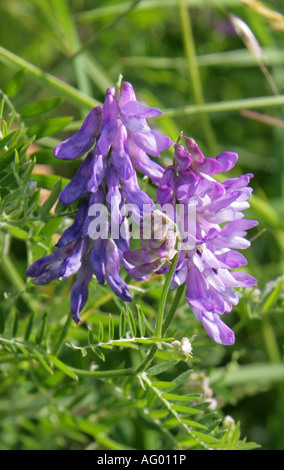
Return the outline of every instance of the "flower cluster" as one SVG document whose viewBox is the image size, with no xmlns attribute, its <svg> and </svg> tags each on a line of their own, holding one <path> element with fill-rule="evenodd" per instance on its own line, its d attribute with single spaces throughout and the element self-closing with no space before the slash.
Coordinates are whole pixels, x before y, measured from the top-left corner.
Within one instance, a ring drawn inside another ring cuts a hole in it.
<svg viewBox="0 0 284 470">
<path fill-rule="evenodd" d="M 176 229 L 176 224 L 162 212 L 158 210 L 154 210 L 146 215 L 145 213 L 141 225 L 141 241 L 139 249 L 132 251 L 129 250 L 124 252 L 123 256 L 128 262 L 136 266 L 128 271 L 129 276 L 134 279 L 138 280 L 154 272 L 160 274 L 164 272 L 164 267 L 165 263 L 170 262 L 177 252 L 176 247 L 177 236 Z"/>
<path fill-rule="evenodd" d="M 191 138 L 185 138 L 185 147 L 180 143 L 175 144 L 175 156 L 174 165 L 167 168 L 159 186 L 157 196 L 158 203 L 162 205 L 170 202 L 184 204 L 186 208 L 194 206 L 196 223 L 195 232 L 195 244 L 190 243 L 188 249 L 181 249 L 176 270 L 170 288 L 186 283 L 186 299 L 198 321 L 201 321 L 208 335 L 215 341 L 222 344 L 231 345 L 235 342 L 234 334 L 228 326 L 221 320 L 220 315 L 231 311 L 232 307 L 238 303 L 239 297 L 233 287 L 244 287 L 256 285 L 256 279 L 246 273 L 230 271 L 246 264 L 246 258 L 235 249 L 249 248 L 250 243 L 245 237 L 247 229 L 257 226 L 257 221 L 243 219 L 243 211 L 249 207 L 248 201 L 252 191 L 248 184 L 253 174 L 248 174 L 218 182 L 212 175 L 229 171 L 236 163 L 238 157 L 236 153 L 226 151 L 215 158 L 205 158 L 195 141 Z"/>
<path fill-rule="evenodd" d="M 221 320 L 221 315 L 230 312 L 239 301 L 239 297 L 234 288 L 256 285 L 256 280 L 246 273 L 232 270 L 246 265 L 246 258 L 237 250 L 249 247 L 250 243 L 245 237 L 248 229 L 257 225 L 256 221 L 244 219 L 243 211 L 248 208 L 252 189 L 248 186 L 252 173 L 219 182 L 213 175 L 231 170 L 239 159 L 235 152 L 223 152 L 215 158 L 205 158 L 195 141 L 191 138 L 184 138 L 184 145 L 179 141 L 174 146 L 174 163 L 165 169 L 149 158 L 158 156 L 173 144 L 170 138 L 159 133 L 148 126 L 147 119 L 162 114 L 159 109 L 146 106 L 137 101 L 132 85 L 124 81 L 118 88 L 111 87 L 107 90 L 103 106 L 98 106 L 91 111 L 76 134 L 65 140 L 54 149 L 54 157 L 68 161 L 86 155 L 74 177 L 62 191 L 58 199 L 65 207 L 79 200 L 80 205 L 72 225 L 64 231 L 53 253 L 37 260 L 27 269 L 27 275 L 34 278 L 34 284 L 46 284 L 56 279 L 64 279 L 78 273 L 71 291 L 71 312 L 76 323 L 80 322 L 80 314 L 88 298 L 89 284 L 94 274 L 100 284 L 107 282 L 112 291 L 124 301 L 132 300 L 127 284 L 120 275 L 121 265 L 134 280 L 146 280 L 151 273 L 161 274 L 167 272 L 174 257 L 177 262 L 170 288 L 186 284 L 186 298 L 197 320 L 201 322 L 209 336 L 217 343 L 232 345 L 235 340 L 233 331 Z M 138 186 L 137 171 L 150 178 L 157 187 L 157 206 L 147 194 Z M 135 218 L 139 229 L 140 248 L 131 252 L 130 246 L 131 230 L 129 225 Z M 101 217 L 100 207 L 105 208 L 105 217 Z M 130 205 L 132 221 L 127 218 Z"/>
<path fill-rule="evenodd" d="M 86 118 L 78 132 L 58 145 L 53 152 L 56 159 L 71 160 L 81 157 L 88 152 L 74 177 L 63 190 L 59 197 L 60 204 L 67 206 L 80 199 L 82 202 L 72 225 L 64 231 L 53 253 L 37 260 L 27 269 L 27 275 L 34 278 L 34 284 L 46 284 L 56 279 L 66 279 L 77 272 L 77 278 L 71 289 L 71 312 L 76 323 L 81 321 L 79 314 L 87 301 L 89 284 L 94 274 L 101 285 L 106 281 L 115 294 L 125 301 L 133 300 L 127 285 L 120 275 L 120 264 L 127 270 L 135 267 L 123 257 L 123 253 L 129 250 L 129 229 L 125 208 L 125 204 L 134 204 L 138 209 L 136 216 L 140 217 L 144 206 L 148 207 L 150 212 L 154 207 L 154 203 L 146 193 L 139 188 L 136 170 L 149 177 L 157 185 L 163 174 L 163 168 L 147 156 L 157 157 L 172 144 L 171 140 L 149 127 L 145 119 L 161 115 L 160 109 L 147 107 L 137 101 L 132 85 L 124 81 L 118 90 L 111 86 L 107 91 L 104 104 L 93 109 Z M 105 205 L 108 211 L 106 219 L 100 219 L 96 210 L 97 205 Z M 118 229 L 118 236 L 112 238 L 109 234 L 108 217 Z"/>
</svg>

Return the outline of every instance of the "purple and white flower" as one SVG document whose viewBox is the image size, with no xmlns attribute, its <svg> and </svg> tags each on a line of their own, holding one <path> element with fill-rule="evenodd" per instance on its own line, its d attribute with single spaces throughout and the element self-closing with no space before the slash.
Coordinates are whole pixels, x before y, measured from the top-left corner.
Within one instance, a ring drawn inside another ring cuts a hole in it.
<svg viewBox="0 0 284 470">
<path fill-rule="evenodd" d="M 236 153 L 226 151 L 215 158 L 205 158 L 194 140 L 190 138 L 185 138 L 186 148 L 179 143 L 175 145 L 175 163 L 176 175 L 174 187 L 177 202 L 190 206 L 194 204 L 196 213 L 196 238 L 195 245 L 187 251 L 181 251 L 176 271 L 171 284 L 171 288 L 186 283 L 186 298 L 198 321 L 201 321 L 206 331 L 211 338 L 218 343 L 229 345 L 233 344 L 235 340 L 234 333 L 221 319 L 222 314 L 230 312 L 240 299 L 234 288 L 252 286 L 257 283 L 256 279 L 246 273 L 230 271 L 247 264 L 244 256 L 236 250 L 250 247 L 250 242 L 245 238 L 248 229 L 257 226 L 257 221 L 243 219 L 243 211 L 249 207 L 248 199 L 251 195 L 252 189 L 247 186 L 253 174 L 249 174 L 234 178 L 230 178 L 220 183 L 211 176 L 217 173 L 229 171 L 235 164 L 238 157 Z M 165 189 L 163 185 L 163 178 L 168 179 L 165 171 L 157 196 L 158 202 L 163 202 L 165 198 Z M 167 192 L 172 198 L 172 187 Z"/>
<path fill-rule="evenodd" d="M 107 282 L 114 293 L 124 301 L 130 302 L 132 298 L 127 285 L 120 275 L 121 264 L 128 271 L 135 266 L 123 259 L 123 252 L 129 249 L 129 230 L 125 210 L 127 204 L 135 204 L 138 209 L 138 219 L 141 215 L 145 204 L 154 209 L 154 204 L 150 197 L 139 187 L 136 170 L 149 177 L 157 186 L 163 174 L 164 169 L 148 156 L 159 157 L 161 152 L 169 148 L 172 142 L 169 138 L 151 129 L 145 119 L 161 115 L 161 111 L 156 108 L 149 108 L 137 101 L 133 87 L 129 82 L 123 82 L 117 91 L 113 86 L 107 90 L 103 106 L 96 107 L 88 114 L 81 127 L 75 134 L 56 146 L 53 153 L 57 159 L 72 160 L 86 155 L 73 179 L 68 183 L 59 196 L 60 204 L 67 206 L 82 198 L 83 200 L 72 225 L 64 231 L 53 253 L 34 262 L 27 270 L 27 275 L 34 278 L 34 284 L 45 284 L 57 279 L 64 279 L 77 273 L 77 279 L 72 288 L 71 295 L 71 311 L 75 322 L 81 321 L 79 314 L 87 302 L 88 296 L 88 287 L 94 274 L 101 285 Z M 119 237 L 112 239 L 109 230 L 108 220 L 101 221 L 96 211 L 92 210 L 97 205 L 103 205 L 108 210 L 107 217 L 111 223 L 118 225 Z M 91 226 L 95 231 L 92 237 Z M 120 229 L 124 229 L 122 238 Z M 95 237 L 97 230 L 101 234 Z"/>
</svg>

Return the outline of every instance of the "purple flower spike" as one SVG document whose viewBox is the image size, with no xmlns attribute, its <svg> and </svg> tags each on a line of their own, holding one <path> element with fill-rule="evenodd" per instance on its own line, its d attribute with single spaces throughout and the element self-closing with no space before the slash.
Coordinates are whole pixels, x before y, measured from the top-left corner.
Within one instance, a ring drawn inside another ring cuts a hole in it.
<svg viewBox="0 0 284 470">
<path fill-rule="evenodd" d="M 182 242 L 178 263 L 170 287 L 171 289 L 184 283 L 186 284 L 186 298 L 197 320 L 201 322 L 206 332 L 215 342 L 226 345 L 232 345 L 235 340 L 233 331 L 222 321 L 220 316 L 231 311 L 239 300 L 239 295 L 235 292 L 234 287 L 253 287 L 257 282 L 255 278 L 246 273 L 236 272 L 230 270 L 247 265 L 245 257 L 235 249 L 249 248 L 250 242 L 245 238 L 248 229 L 256 226 L 258 222 L 243 219 L 243 210 L 249 207 L 248 199 L 251 195 L 252 189 L 247 186 L 253 174 L 249 174 L 226 180 L 221 184 L 211 176 L 216 173 L 228 171 L 236 164 L 238 156 L 233 152 L 225 152 L 214 158 L 205 158 L 195 141 L 190 138 L 185 138 L 186 148 L 180 143 L 175 145 L 174 166 L 169 166 L 165 171 L 157 191 L 157 201 L 161 204 L 172 204 L 175 219 L 177 219 L 176 206 L 177 202 L 183 205 L 185 215 L 195 210 L 195 231 L 190 232 L 191 239 L 185 232 L 185 238 Z M 142 267 L 138 265 L 132 270 L 135 275 L 142 272 Z M 150 274 L 149 265 L 143 267 L 143 273 Z"/>
<path fill-rule="evenodd" d="M 88 114 L 81 127 L 75 134 L 56 146 L 53 153 L 56 158 L 68 160 L 78 158 L 88 153 L 74 177 L 62 191 L 59 197 L 60 204 L 68 206 L 74 202 L 82 199 L 82 203 L 71 226 L 66 229 L 59 240 L 53 253 L 34 262 L 27 270 L 27 275 L 34 278 L 33 282 L 37 284 L 46 284 L 54 279 L 62 280 L 77 273 L 77 279 L 72 288 L 71 295 L 71 311 L 74 319 L 77 323 L 81 321 L 79 314 L 83 308 L 88 298 L 88 287 L 93 275 L 101 285 L 107 282 L 114 293 L 124 301 L 132 300 L 127 284 L 120 275 L 121 266 L 128 272 L 136 266 L 123 257 L 123 253 L 129 251 L 130 229 L 133 225 L 127 220 L 130 215 L 139 223 L 144 209 L 150 213 L 155 207 L 154 202 L 139 186 L 136 170 L 147 176 L 158 186 L 164 172 L 163 168 L 148 156 L 158 156 L 173 143 L 169 138 L 151 129 L 146 121 L 148 118 L 160 116 L 161 112 L 158 108 L 151 108 L 137 101 L 133 86 L 128 82 L 123 82 L 118 90 L 113 87 L 108 88 L 103 105 L 95 108 Z M 151 250 L 157 250 L 153 256 L 169 260 L 170 246 L 165 239 L 157 246 L 150 245 L 143 255 L 142 264 L 152 264 Z M 233 182 L 227 183 L 234 186 Z M 142 274 L 141 279 L 146 279 Z"/>
<path fill-rule="evenodd" d="M 100 130 L 101 120 L 102 107 L 98 106 L 91 111 L 86 118 L 78 132 L 55 147 L 53 154 L 56 158 L 67 160 L 74 159 L 82 156 L 88 151 L 89 151 L 94 144 L 95 137 L 97 136 Z"/>
</svg>

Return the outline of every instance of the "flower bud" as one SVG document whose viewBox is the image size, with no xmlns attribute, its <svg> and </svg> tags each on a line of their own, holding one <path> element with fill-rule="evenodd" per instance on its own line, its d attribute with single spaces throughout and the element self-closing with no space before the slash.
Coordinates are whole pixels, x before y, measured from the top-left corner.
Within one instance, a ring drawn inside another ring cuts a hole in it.
<svg viewBox="0 0 284 470">
<path fill-rule="evenodd" d="M 129 271 L 129 275 L 135 279 L 141 279 L 142 276 L 148 275 L 159 270 L 165 263 L 172 260 L 176 253 L 177 234 L 176 225 L 172 220 L 159 210 L 155 210 L 152 212 L 144 215 L 141 230 L 141 248 L 137 250 L 126 252 L 124 254 L 124 258 L 129 262 L 136 266 Z"/>
</svg>

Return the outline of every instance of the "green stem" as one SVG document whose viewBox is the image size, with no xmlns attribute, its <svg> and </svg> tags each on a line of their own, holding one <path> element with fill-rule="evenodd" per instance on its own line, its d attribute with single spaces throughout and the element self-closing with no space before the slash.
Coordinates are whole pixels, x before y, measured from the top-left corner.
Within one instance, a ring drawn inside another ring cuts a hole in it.
<svg viewBox="0 0 284 470">
<path fill-rule="evenodd" d="M 69 328 L 70 327 L 72 322 L 72 317 L 70 313 L 67 317 L 67 319 L 63 328 L 60 336 L 52 352 L 52 353 L 54 356 L 58 356 L 64 343 L 64 341 L 67 335 Z"/>
<path fill-rule="evenodd" d="M 20 219 L 13 221 L 14 220 L 9 220 L 9 225 L 20 225 L 25 224 L 31 222 L 42 222 L 46 221 L 60 218 L 65 217 L 63 218 L 71 217 L 76 215 L 77 211 L 71 211 L 73 212 L 68 212 L 56 215 L 48 215 L 40 217 L 24 217 Z"/>
<path fill-rule="evenodd" d="M 204 104 L 204 99 L 201 81 L 197 59 L 194 39 L 192 30 L 191 21 L 189 10 L 184 0 L 178 0 L 180 19 L 183 38 L 188 68 L 189 79 L 192 87 L 195 103 L 200 105 Z M 213 129 L 210 121 L 207 115 L 205 113 L 201 118 L 202 125 L 206 136 L 210 152 L 213 154 L 217 154 L 217 145 Z"/>
<path fill-rule="evenodd" d="M 98 378 L 118 376 L 130 376 L 135 374 L 134 370 L 131 368 L 111 370 L 99 371 L 91 371 L 85 370 L 69 367 L 70 370 L 75 373 L 78 377 L 82 377 L 82 378 L 86 377 L 94 378 L 98 377 Z M 20 354 L 16 356 L 13 354 L 6 354 L 4 355 L 0 355 L 0 363 L 15 363 L 19 361 L 26 361 L 31 359 L 24 355 Z M 34 355 L 33 358 L 38 359 L 36 355 Z"/>
<path fill-rule="evenodd" d="M 186 286 L 187 285 L 183 284 L 177 288 L 176 294 L 174 300 L 168 313 L 165 319 L 164 324 L 163 333 L 164 337 L 170 324 L 172 320 L 180 302 L 180 301 L 184 294 Z"/>
<path fill-rule="evenodd" d="M 170 283 L 177 265 L 179 253 L 177 252 L 171 264 L 170 269 L 167 275 L 163 288 L 160 302 L 157 317 L 156 330 L 155 332 L 157 337 L 161 338 L 163 335 L 162 326 L 163 328 L 163 318 L 164 312 L 169 290 Z M 155 355 L 158 348 L 156 345 L 152 345 L 148 353 L 140 364 L 135 370 L 135 374 L 137 374 L 144 370 L 149 366 Z M 164 334 L 171 320 L 178 305 L 176 297 L 168 315 L 170 314 L 169 319 L 167 316 L 167 325 L 164 330 Z"/>
<path fill-rule="evenodd" d="M 177 252 L 171 263 L 171 265 L 164 284 L 163 288 L 160 302 L 157 315 L 157 319 L 156 328 L 155 332 L 157 337 L 160 338 L 162 337 L 162 331 L 163 317 L 167 299 L 169 290 L 170 283 L 171 281 L 176 268 L 179 256 L 179 252 Z"/>
<path fill-rule="evenodd" d="M 143 360 L 135 370 L 135 375 L 137 375 L 148 367 L 152 361 L 156 353 L 157 349 L 158 349 L 156 345 L 152 345 L 150 349 Z"/>
<path fill-rule="evenodd" d="M 23 299 L 28 307 L 33 311 L 34 311 L 36 307 L 36 303 L 26 291 L 26 286 L 25 284 L 8 255 L 4 255 L 0 254 L 0 263 L 3 269 L 18 293 Z"/>
<path fill-rule="evenodd" d="M 282 358 L 278 348 L 278 345 L 276 339 L 274 330 L 269 321 L 265 316 L 262 321 L 262 332 L 264 340 L 266 351 L 268 355 L 270 362 L 277 363 L 278 363 L 282 362 Z"/>
<path fill-rule="evenodd" d="M 120 376 L 126 376 L 135 375 L 135 370 L 132 368 L 121 369 L 111 370 L 98 371 L 94 370 L 95 371 L 90 371 L 79 369 L 74 368 L 72 367 L 68 367 L 79 377 L 93 377 L 95 378 Z"/>
<path fill-rule="evenodd" d="M 126 12 L 131 5 L 132 2 L 128 1 L 126 1 L 119 3 L 110 5 L 91 9 L 79 13 L 75 13 L 75 18 L 78 22 L 83 23 L 89 23 L 97 20 L 98 19 L 103 18 L 107 16 L 111 16 Z M 136 10 L 139 11 L 151 10 L 159 8 L 163 9 L 168 8 L 176 8 L 176 0 L 143 0 L 139 5 L 138 3 Z M 186 5 L 200 9 L 212 6 L 212 0 L 184 0 Z M 231 7 L 235 6 L 239 6 L 239 0 L 218 0 L 218 4 L 225 6 Z"/>
<path fill-rule="evenodd" d="M 15 287 L 18 292 L 22 292 L 25 291 L 25 284 L 24 282 L 18 273 L 11 260 L 7 255 L 3 257 L 1 254 L 0 259 L 0 261 L 7 275 Z"/>
<path fill-rule="evenodd" d="M 84 105 L 86 108 L 91 109 L 100 104 L 98 101 L 73 87 L 56 77 L 48 73 L 43 71 L 39 68 L 1 46 L 0 47 L 0 60 L 17 66 L 23 68 L 36 79 L 44 84 L 49 86 L 62 94 L 67 97 L 75 104 Z"/>
<path fill-rule="evenodd" d="M 245 109 L 263 108 L 267 107 L 282 106 L 284 105 L 284 96 L 276 96 L 268 96 L 255 98 L 251 98 L 238 100 L 233 100 L 221 102 L 202 104 L 204 105 L 193 105 L 174 108 L 165 109 L 162 114 L 159 118 L 176 116 L 183 115 L 192 115 L 206 113 L 228 112 L 237 111 Z"/>
<path fill-rule="evenodd" d="M 258 65 L 255 59 L 250 52 L 243 49 L 237 50 L 197 55 L 196 59 L 199 67 L 219 67 L 230 68 L 235 67 L 239 68 L 250 67 L 257 67 Z M 144 67 L 156 69 L 162 69 L 166 68 L 175 69 L 188 69 L 187 59 L 183 57 L 160 57 L 154 56 L 150 57 L 144 56 L 127 56 L 121 58 L 119 62 L 121 65 L 129 67 Z M 271 48 L 263 48 L 266 61 L 266 66 L 281 65 L 283 64 L 284 52 Z"/>
</svg>

